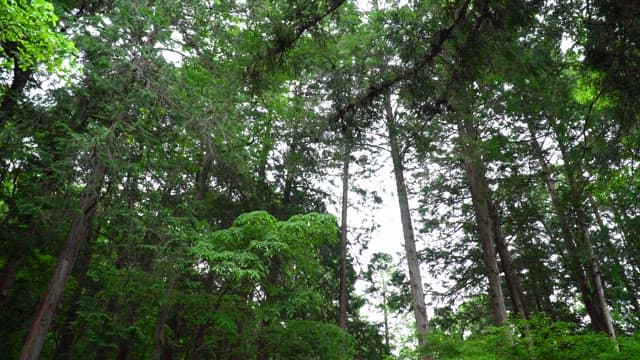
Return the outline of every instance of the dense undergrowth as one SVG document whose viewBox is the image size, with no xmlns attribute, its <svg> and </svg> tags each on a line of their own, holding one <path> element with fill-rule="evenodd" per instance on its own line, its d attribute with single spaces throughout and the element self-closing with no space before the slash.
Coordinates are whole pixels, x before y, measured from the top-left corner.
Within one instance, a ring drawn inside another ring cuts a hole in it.
<svg viewBox="0 0 640 360">
<path fill-rule="evenodd" d="M 620 360 L 640 359 L 640 334 L 624 335 L 617 337 L 616 341 L 612 341 L 606 334 L 577 329 L 575 324 L 560 322 L 552 322 L 545 318 L 535 318 L 531 320 L 515 323 L 510 326 L 498 328 L 494 327 L 488 328 L 480 334 L 465 336 L 437 331 L 433 331 L 429 337 L 429 345 L 427 351 L 435 360 L 456 359 L 483 360 Z"/>
</svg>

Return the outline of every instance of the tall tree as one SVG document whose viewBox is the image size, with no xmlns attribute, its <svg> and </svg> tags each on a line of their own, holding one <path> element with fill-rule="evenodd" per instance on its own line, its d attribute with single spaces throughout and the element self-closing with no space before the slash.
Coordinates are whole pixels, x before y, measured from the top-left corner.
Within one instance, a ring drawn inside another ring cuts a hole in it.
<svg viewBox="0 0 640 360">
<path fill-rule="evenodd" d="M 458 128 L 468 185 L 471 193 L 475 216 L 478 229 L 478 236 L 481 244 L 483 261 L 486 269 L 489 282 L 489 290 L 490 302 L 495 324 L 499 326 L 506 323 L 506 309 L 499 274 L 494 237 L 496 233 L 495 225 L 492 220 L 489 205 L 491 201 L 488 184 L 486 179 L 484 167 L 479 156 L 477 150 L 470 145 L 477 141 L 475 137 L 476 131 L 472 124 L 472 120 L 465 117 L 459 121 Z"/>
<path fill-rule="evenodd" d="M 346 329 L 347 317 L 347 306 L 348 302 L 347 293 L 347 267 L 348 245 L 348 231 L 349 185 L 349 167 L 351 155 L 352 131 L 348 124 L 344 124 L 342 134 L 343 144 L 342 163 L 342 185 L 341 208 L 341 219 L 340 238 L 341 242 L 340 263 L 339 310 L 338 324 L 341 329 Z"/>
<path fill-rule="evenodd" d="M 399 142 L 398 135 L 398 125 L 396 121 L 396 115 L 393 110 L 390 92 L 384 93 L 384 112 L 392 161 L 402 225 L 404 241 L 404 246 L 406 254 L 412 298 L 412 304 L 418 336 L 419 347 L 426 347 L 426 337 L 429 331 L 429 324 L 427 316 L 422 277 L 419 264 L 415 238 L 411 216 L 408 193 L 404 173 L 403 151 Z"/>
</svg>

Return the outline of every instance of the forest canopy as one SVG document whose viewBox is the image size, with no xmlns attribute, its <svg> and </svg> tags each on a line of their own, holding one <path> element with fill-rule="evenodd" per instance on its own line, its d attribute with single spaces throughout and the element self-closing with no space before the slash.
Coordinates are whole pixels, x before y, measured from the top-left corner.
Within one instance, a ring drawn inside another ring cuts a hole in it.
<svg viewBox="0 0 640 360">
<path fill-rule="evenodd" d="M 466 0 L 170 1 L 0 0 L 0 337 L 1 359 L 46 359 L 633 359 L 640 350 L 640 3 L 633 0 Z M 371 214 L 381 206 L 385 170 L 393 176 L 393 204 L 382 204 L 399 213 L 402 226 L 392 238 L 375 237 L 376 217 L 360 223 L 355 213 Z M 393 242 L 403 249 L 400 254 L 362 253 L 373 242 Z"/>
</svg>

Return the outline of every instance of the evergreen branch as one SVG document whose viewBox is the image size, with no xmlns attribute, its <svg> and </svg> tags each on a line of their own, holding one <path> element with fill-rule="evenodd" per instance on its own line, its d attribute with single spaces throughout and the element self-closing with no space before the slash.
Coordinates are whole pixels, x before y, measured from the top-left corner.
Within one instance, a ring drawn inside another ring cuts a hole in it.
<svg viewBox="0 0 640 360">
<path fill-rule="evenodd" d="M 358 109 L 366 107 L 372 103 L 374 99 L 398 83 L 411 78 L 432 62 L 435 58 L 441 54 L 444 49 L 444 43 L 452 37 L 453 30 L 461 24 L 466 17 L 470 4 L 470 0 L 465 0 L 453 22 L 447 27 L 436 32 L 432 37 L 434 41 L 431 46 L 429 53 L 418 63 L 414 66 L 398 73 L 377 84 L 370 86 L 368 90 L 346 105 L 336 110 L 336 112 L 330 116 L 329 121 L 333 123 L 338 121 L 356 112 Z"/>
</svg>

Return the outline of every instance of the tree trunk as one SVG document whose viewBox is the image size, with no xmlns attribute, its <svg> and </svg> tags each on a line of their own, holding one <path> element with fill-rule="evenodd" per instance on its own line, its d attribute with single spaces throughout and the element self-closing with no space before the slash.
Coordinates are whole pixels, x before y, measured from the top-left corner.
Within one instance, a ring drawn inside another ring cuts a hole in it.
<svg viewBox="0 0 640 360">
<path fill-rule="evenodd" d="M 400 146 L 398 141 L 395 120 L 389 92 L 386 92 L 384 98 L 386 119 L 389 136 L 389 142 L 392 160 L 402 224 L 404 241 L 409 273 L 409 279 L 411 287 L 412 301 L 418 336 L 419 346 L 422 348 L 426 346 L 426 336 L 429 331 L 429 326 L 424 295 L 423 285 L 417 255 L 416 243 L 412 223 L 405 179 L 403 161 Z"/>
<path fill-rule="evenodd" d="M 387 283 L 386 274 L 387 273 L 383 272 L 382 279 L 383 280 L 382 285 L 383 308 L 384 326 L 384 334 L 385 344 L 388 350 L 390 348 L 389 335 L 389 328 L 388 319 L 389 313 L 387 297 Z"/>
<path fill-rule="evenodd" d="M 20 360 L 34 360 L 38 359 L 43 346 L 55 312 L 61 301 L 64 289 L 72 270 L 80 248 L 89 235 L 99 198 L 99 192 L 104 180 L 105 172 L 104 166 L 96 164 L 93 170 L 92 178 L 87 183 L 81 203 L 81 209 L 74 217 L 67 239 L 59 256 L 57 264 L 46 291 L 37 310 L 20 355 Z M 93 156 L 95 162 L 95 149 Z"/>
<path fill-rule="evenodd" d="M 164 330 L 172 304 L 171 297 L 178 279 L 177 273 L 175 273 L 170 275 L 165 296 L 165 301 L 160 310 L 156 324 L 153 341 L 154 345 L 152 360 L 170 359 L 167 343 Z"/>
<path fill-rule="evenodd" d="M 544 155 L 543 150 L 536 137 L 536 133 L 532 123 L 528 121 L 528 126 L 533 147 L 533 151 L 539 162 L 543 179 L 547 188 L 562 234 L 567 255 L 568 264 L 570 268 L 570 272 L 581 294 L 582 301 L 591 320 L 592 328 L 597 331 L 607 331 L 606 319 L 600 306 L 595 301 L 593 297 L 593 293 L 589 285 L 583 264 L 577 249 L 577 243 L 571 228 L 570 220 L 564 212 L 560 198 L 556 190 L 555 182 L 551 176 L 551 169 Z"/>
<path fill-rule="evenodd" d="M 193 360 L 200 360 L 201 351 L 200 351 L 203 346 L 205 338 L 205 334 L 210 325 L 206 323 L 199 326 L 194 339 L 194 344 L 191 351 L 187 352 L 187 356 L 185 358 Z M 189 357 L 189 352 L 191 354 Z"/>
<path fill-rule="evenodd" d="M 614 254 L 613 258 L 617 270 L 623 281 L 628 298 L 630 301 L 636 315 L 640 315 L 640 304 L 638 301 L 636 288 L 629 277 L 624 266 L 620 256 L 619 249 L 611 241 L 609 236 L 610 232 L 608 227 L 603 222 L 598 205 L 592 194 L 589 192 L 588 197 L 589 204 L 594 215 L 597 223 L 600 229 L 606 236 L 606 245 L 610 252 Z"/>
<path fill-rule="evenodd" d="M 77 318 L 81 300 L 85 289 L 87 289 L 90 281 L 88 275 L 89 268 L 91 263 L 92 251 L 92 246 L 99 234 L 98 227 L 92 228 L 90 237 L 82 248 L 79 256 L 78 263 L 75 265 L 73 275 L 78 282 L 78 286 L 71 298 L 69 308 L 63 316 L 65 320 L 61 328 L 62 333 L 55 349 L 54 355 L 54 359 L 59 360 L 65 360 L 72 359 L 72 352 L 76 339 L 76 333 L 77 327 L 73 325 Z"/>
<path fill-rule="evenodd" d="M 483 259 L 489 282 L 489 288 L 490 304 L 492 311 L 495 325 L 500 326 L 506 322 L 506 311 L 499 274 L 499 269 L 496 257 L 494 222 L 491 215 L 489 187 L 485 175 L 484 167 L 472 144 L 476 140 L 475 129 L 471 120 L 466 119 L 458 121 L 458 130 L 460 138 L 465 171 L 467 176 L 468 184 L 471 193 L 475 216 L 478 228 L 478 233 L 482 251 Z"/>
<path fill-rule="evenodd" d="M 513 265 L 511 254 L 507 246 L 503 232 L 497 208 L 491 200 L 489 203 L 489 209 L 491 216 L 494 233 L 494 238 L 497 252 L 500 257 L 502 270 L 505 276 L 505 280 L 510 296 L 514 310 L 523 319 L 529 319 L 529 311 L 526 305 L 524 294 L 516 271 Z"/>
<path fill-rule="evenodd" d="M 257 185 L 256 191 L 258 203 L 263 204 L 267 202 L 269 184 L 267 180 L 267 168 L 269 156 L 273 148 L 273 145 L 271 140 L 273 123 L 272 125 L 272 120 L 268 119 L 266 124 L 261 124 L 264 126 L 262 135 L 261 144 L 262 145 L 258 153 L 259 158 L 257 160 L 258 167 L 257 170 Z"/>
<path fill-rule="evenodd" d="M 297 150 L 297 146 L 295 142 L 291 141 L 293 142 L 289 146 L 288 153 L 285 159 L 285 166 L 284 185 L 283 190 L 282 201 L 284 209 L 283 210 L 287 211 L 287 206 L 291 204 L 291 199 L 292 193 L 294 189 L 295 177 L 295 163 L 292 158 Z"/>
<path fill-rule="evenodd" d="M 341 329 L 346 330 L 348 294 L 347 275 L 348 229 L 348 223 L 347 218 L 348 210 L 349 172 L 351 149 L 351 132 L 347 125 L 344 125 L 343 132 L 343 139 L 344 143 L 343 154 L 342 185 L 342 198 L 341 221 L 341 241 L 339 285 L 339 310 L 338 325 Z"/>
<path fill-rule="evenodd" d="M 209 151 L 204 154 L 200 165 L 199 170 L 196 176 L 196 187 L 195 200 L 198 202 L 202 202 L 205 198 L 206 194 L 209 189 L 209 175 L 210 171 L 215 159 L 215 156 L 212 151 Z"/>
<path fill-rule="evenodd" d="M 604 292 L 601 276 L 598 265 L 598 261 L 592 244 L 583 203 L 584 199 L 584 184 L 578 184 L 576 177 L 582 178 L 582 171 L 579 161 L 574 163 L 567 157 L 568 151 L 566 144 L 558 139 L 558 146 L 564 162 L 564 169 L 568 180 L 570 199 L 570 203 L 573 209 L 573 217 L 576 228 L 576 242 L 582 248 L 586 249 L 586 259 L 582 255 L 581 260 L 586 260 L 587 264 L 585 269 L 589 277 L 594 305 L 595 310 L 597 313 L 597 320 L 593 325 L 596 330 L 605 332 L 615 341 L 616 337 Z"/>
<path fill-rule="evenodd" d="M 613 325 L 611 316 L 607 305 L 602 281 L 597 260 L 590 237 L 590 234 L 586 220 L 586 215 L 583 208 L 581 191 L 578 189 L 574 173 L 567 165 L 567 161 L 565 158 L 565 168 L 566 170 L 573 202 L 573 211 L 581 245 L 586 247 L 588 259 L 588 265 L 593 294 L 601 318 L 599 326 L 601 330 L 605 331 L 614 341 L 616 337 Z"/>
</svg>

